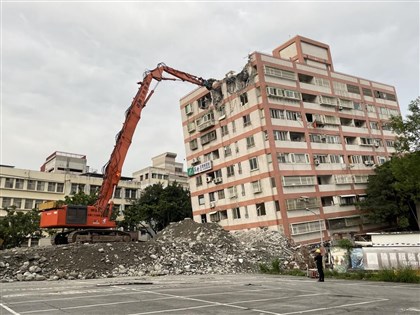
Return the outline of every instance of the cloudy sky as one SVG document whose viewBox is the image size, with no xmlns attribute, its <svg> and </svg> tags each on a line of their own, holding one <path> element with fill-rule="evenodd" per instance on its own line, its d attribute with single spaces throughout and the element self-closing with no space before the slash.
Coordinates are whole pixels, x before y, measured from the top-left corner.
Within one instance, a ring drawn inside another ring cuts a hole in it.
<svg viewBox="0 0 420 315">
<path fill-rule="evenodd" d="M 87 155 L 89 167 L 99 171 L 107 161 L 115 143 L 114 137 L 121 128 L 125 112 L 136 92 L 145 70 L 152 69 L 161 61 L 176 69 L 206 78 L 222 78 L 230 70 L 240 71 L 247 60 L 248 54 L 254 51 L 268 53 L 291 37 L 301 35 L 330 45 L 336 71 L 396 86 L 402 112 L 406 115 L 409 102 L 419 96 L 419 1 L 346 1 L 340 2 L 246 1 L 143 1 L 25 1 L 1 1 L 1 147 L 0 163 L 26 169 L 38 170 L 48 155 L 56 150 Z M 152 157 L 167 151 L 178 153 L 178 162 L 184 162 L 185 156 L 179 106 L 179 99 L 196 87 L 189 83 L 165 81 L 161 83 L 143 112 L 124 166 L 123 175 L 130 176 L 135 171 L 150 165 Z"/>
</svg>

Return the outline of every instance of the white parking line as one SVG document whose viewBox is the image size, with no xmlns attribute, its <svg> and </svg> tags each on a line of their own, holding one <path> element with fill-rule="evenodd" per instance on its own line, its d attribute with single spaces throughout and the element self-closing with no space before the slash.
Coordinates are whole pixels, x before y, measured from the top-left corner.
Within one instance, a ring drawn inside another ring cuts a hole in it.
<svg viewBox="0 0 420 315">
<path fill-rule="evenodd" d="M 14 315 L 20 315 L 20 314 L 16 312 L 2 303 L 0 303 L 0 307 L 4 308 L 6 310 Z M 2 311 L 1 314 L 3 313 Z"/>
<path fill-rule="evenodd" d="M 351 306 L 367 304 L 381 302 L 390 300 L 388 299 L 378 299 L 376 300 L 368 301 L 355 303 L 345 304 L 329 307 L 319 308 L 315 309 L 311 309 L 307 310 L 299 311 L 284 313 L 278 313 L 275 315 L 282 315 L 299 314 L 306 313 L 315 312 L 333 309 L 341 308 Z"/>
</svg>

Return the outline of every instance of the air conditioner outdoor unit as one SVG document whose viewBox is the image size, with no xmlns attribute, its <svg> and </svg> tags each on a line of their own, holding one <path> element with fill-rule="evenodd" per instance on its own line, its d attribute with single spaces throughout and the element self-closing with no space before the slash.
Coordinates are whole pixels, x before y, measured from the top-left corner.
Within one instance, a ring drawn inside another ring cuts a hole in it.
<svg viewBox="0 0 420 315">
<path fill-rule="evenodd" d="M 340 111 L 343 110 L 343 106 L 341 105 L 339 106 L 338 107 L 338 108 Z"/>
<path fill-rule="evenodd" d="M 206 179 L 207 183 L 208 183 L 212 182 L 213 178 L 211 177 L 207 177 Z"/>
<path fill-rule="evenodd" d="M 215 202 L 210 202 L 210 208 L 215 208 L 216 204 Z"/>
<path fill-rule="evenodd" d="M 222 183 L 222 178 L 221 177 L 217 177 L 214 179 L 214 183 L 219 184 L 217 183 Z"/>
<path fill-rule="evenodd" d="M 196 164 L 200 163 L 200 159 L 198 158 L 193 158 L 192 163 L 192 164 Z"/>
<path fill-rule="evenodd" d="M 371 161 L 364 161 L 364 164 L 367 166 L 372 166 L 374 163 Z"/>
<path fill-rule="evenodd" d="M 317 167 L 320 163 L 319 159 L 316 158 L 314 159 L 314 163 Z"/>
</svg>

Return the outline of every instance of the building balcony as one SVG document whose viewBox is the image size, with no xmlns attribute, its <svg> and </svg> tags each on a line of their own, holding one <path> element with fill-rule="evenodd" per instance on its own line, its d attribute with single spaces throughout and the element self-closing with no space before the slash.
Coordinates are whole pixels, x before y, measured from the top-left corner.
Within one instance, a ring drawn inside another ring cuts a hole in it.
<svg viewBox="0 0 420 315">
<path fill-rule="evenodd" d="M 215 124 L 215 120 L 213 119 L 209 120 L 207 120 L 207 121 L 197 126 L 198 131 L 200 131 L 200 132 L 210 128 L 214 126 Z"/>
</svg>

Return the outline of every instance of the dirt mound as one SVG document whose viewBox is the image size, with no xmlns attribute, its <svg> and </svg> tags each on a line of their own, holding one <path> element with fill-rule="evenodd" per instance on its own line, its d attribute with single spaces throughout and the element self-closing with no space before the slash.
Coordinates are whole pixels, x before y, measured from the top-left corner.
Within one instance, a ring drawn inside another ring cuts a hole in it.
<svg viewBox="0 0 420 315">
<path fill-rule="evenodd" d="M 20 248 L 0 251 L 0 281 L 27 281 L 36 280 L 81 279 L 130 276 L 178 274 L 224 274 L 258 272 L 260 263 L 270 263 L 274 259 L 280 259 L 285 268 L 305 267 L 305 262 L 307 258 L 298 247 L 294 247 L 283 235 L 275 231 L 259 230 L 255 231 L 230 233 L 214 223 L 199 224 L 190 219 L 186 219 L 180 222 L 171 224 L 159 233 L 154 240 L 147 242 L 92 244 L 76 244 L 44 247 Z"/>
</svg>

